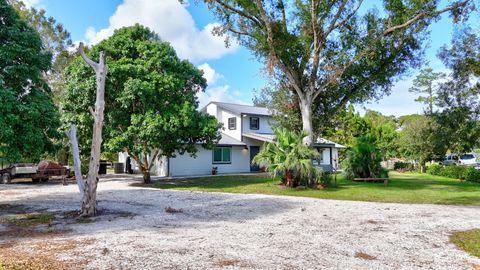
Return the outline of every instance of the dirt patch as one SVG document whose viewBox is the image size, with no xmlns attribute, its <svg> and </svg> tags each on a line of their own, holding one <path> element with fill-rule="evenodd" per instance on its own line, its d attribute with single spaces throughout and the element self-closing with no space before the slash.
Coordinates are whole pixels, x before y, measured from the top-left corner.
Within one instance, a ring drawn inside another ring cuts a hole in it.
<svg viewBox="0 0 480 270">
<path fill-rule="evenodd" d="M 165 212 L 172 214 L 179 213 L 183 213 L 183 210 L 182 209 L 178 209 L 170 207 L 166 207 L 165 210 Z"/>
<path fill-rule="evenodd" d="M 61 269 L 81 269 L 89 260 L 82 255 L 82 247 L 93 244 L 96 241 L 92 239 L 84 239 L 80 240 L 35 241 L 29 243 L 23 242 L 21 245 L 15 242 L 10 242 L 0 245 L 0 264 L 5 269 L 40 270 Z"/>
<path fill-rule="evenodd" d="M 376 224 L 380 223 L 380 222 L 373 220 L 367 220 L 366 223 L 371 224 Z"/>
<path fill-rule="evenodd" d="M 2 191 L 1 193 L 0 191 L 0 195 L 3 196 L 13 196 L 20 195 L 23 193 L 12 191 Z"/>
<path fill-rule="evenodd" d="M 375 260 L 378 259 L 374 256 L 368 254 L 364 252 L 356 252 L 354 257 L 357 258 L 363 259 L 366 260 Z"/>
<path fill-rule="evenodd" d="M 229 267 L 239 267 L 246 268 L 251 267 L 253 266 L 249 263 L 238 259 L 219 259 L 214 262 L 214 265 L 217 267 L 222 267 L 220 268 Z"/>
</svg>

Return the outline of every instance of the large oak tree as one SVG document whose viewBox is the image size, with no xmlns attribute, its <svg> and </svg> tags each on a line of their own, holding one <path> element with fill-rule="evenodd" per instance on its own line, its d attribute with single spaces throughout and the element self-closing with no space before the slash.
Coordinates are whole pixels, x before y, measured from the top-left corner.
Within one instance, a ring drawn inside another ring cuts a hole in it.
<svg viewBox="0 0 480 270">
<path fill-rule="evenodd" d="M 440 1 L 410 0 L 386 0 L 379 3 L 384 5 L 382 10 L 368 9 L 363 0 L 304 0 L 292 1 L 276 0 L 272 1 L 258 0 L 251 1 L 235 0 L 204 0 L 222 23 L 216 29 L 217 34 L 230 33 L 242 44 L 248 48 L 265 63 L 267 68 L 279 82 L 285 82 L 289 90 L 296 96 L 301 114 L 302 129 L 313 136 L 315 130 L 312 119 L 316 111 L 328 115 L 343 108 L 349 102 L 356 102 L 377 97 L 389 92 L 395 77 L 405 72 L 409 67 L 418 65 L 422 51 L 422 43 L 427 33 L 427 26 L 438 18 L 442 13 L 450 11 L 456 21 L 472 7 L 471 0 L 457 1 L 443 8 L 439 8 Z M 311 135 L 306 142 L 312 143 Z"/>
</svg>

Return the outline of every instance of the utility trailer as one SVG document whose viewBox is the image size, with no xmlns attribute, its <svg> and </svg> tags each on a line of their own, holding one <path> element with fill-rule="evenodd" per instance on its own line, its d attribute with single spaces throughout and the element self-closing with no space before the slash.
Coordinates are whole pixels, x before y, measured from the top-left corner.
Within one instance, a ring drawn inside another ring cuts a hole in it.
<svg viewBox="0 0 480 270">
<path fill-rule="evenodd" d="M 12 164 L 8 167 L 0 170 L 0 183 L 6 184 L 11 183 L 12 179 L 23 178 L 31 178 L 33 182 L 40 182 L 38 181 L 46 182 L 53 176 L 60 176 L 63 180 L 70 175 L 70 170 L 61 165 L 51 161 L 44 160 L 37 164 L 25 163 L 20 163 Z"/>
</svg>

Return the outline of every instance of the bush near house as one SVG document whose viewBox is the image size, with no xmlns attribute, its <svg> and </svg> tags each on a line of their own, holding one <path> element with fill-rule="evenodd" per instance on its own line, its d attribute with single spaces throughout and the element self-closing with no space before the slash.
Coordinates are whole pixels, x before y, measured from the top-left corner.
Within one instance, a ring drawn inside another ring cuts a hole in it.
<svg viewBox="0 0 480 270">
<path fill-rule="evenodd" d="M 409 162 L 408 162 L 399 161 L 394 163 L 394 170 L 399 171 L 414 171 L 414 164 Z"/>
<path fill-rule="evenodd" d="M 450 178 L 457 179 L 474 182 L 480 182 L 480 171 L 472 167 L 462 166 L 448 166 L 444 167 L 438 164 L 434 164 L 429 166 L 426 173 L 433 175 L 442 176 Z"/>
<path fill-rule="evenodd" d="M 432 165 L 428 167 L 426 171 L 427 173 L 432 175 L 436 175 L 440 176 L 443 169 L 443 166 L 442 166 L 438 164 L 432 164 Z"/>
<path fill-rule="evenodd" d="M 347 179 L 360 178 L 388 178 L 388 171 L 381 167 L 381 162 L 382 156 L 377 145 L 377 140 L 375 136 L 369 134 L 358 138 L 356 143 L 347 153 L 347 158 L 344 163 L 345 169 L 344 174 Z"/>
</svg>

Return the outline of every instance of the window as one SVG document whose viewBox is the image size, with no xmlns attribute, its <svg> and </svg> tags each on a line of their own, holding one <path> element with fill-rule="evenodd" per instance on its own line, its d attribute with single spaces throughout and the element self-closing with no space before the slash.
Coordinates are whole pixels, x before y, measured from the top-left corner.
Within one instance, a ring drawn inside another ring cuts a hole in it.
<svg viewBox="0 0 480 270">
<path fill-rule="evenodd" d="M 216 164 L 227 164 L 231 163 L 231 148 L 229 147 L 215 147 L 213 150 L 213 163 Z"/>
<path fill-rule="evenodd" d="M 257 117 L 250 117 L 250 129 L 253 130 L 259 130 L 259 118 Z"/>
<path fill-rule="evenodd" d="M 228 118 L 228 126 L 229 130 L 236 130 L 236 117 L 231 117 L 233 118 Z"/>
</svg>

